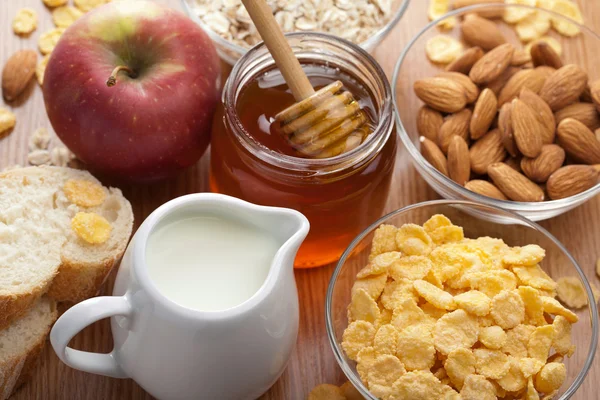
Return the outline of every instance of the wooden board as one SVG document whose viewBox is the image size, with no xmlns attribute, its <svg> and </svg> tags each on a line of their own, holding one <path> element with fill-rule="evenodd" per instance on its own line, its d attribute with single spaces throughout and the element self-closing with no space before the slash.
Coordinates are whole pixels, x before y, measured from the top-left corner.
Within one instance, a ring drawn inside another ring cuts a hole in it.
<svg viewBox="0 0 600 400">
<path fill-rule="evenodd" d="M 282 377 L 262 398 L 266 399 L 304 399 L 313 386 L 322 383 L 340 384 L 346 380 L 334 358 L 326 336 L 324 313 L 324 299 L 327 285 L 334 266 L 295 272 L 300 300 L 300 330 L 297 346 Z M 151 399 L 149 395 L 131 380 L 120 380 L 88 374 L 71 369 L 62 364 L 48 345 L 42 356 L 42 361 L 31 381 L 20 389 L 12 399 L 18 400 L 43 399 L 101 399 L 106 400 L 129 399 Z M 600 255 L 600 196 L 564 215 L 541 223 L 563 242 L 579 262 L 592 282 L 600 284 L 594 272 L 594 262 Z M 41 0 L 1 0 L 0 5 L 0 61 L 2 65 L 14 51 L 24 48 L 36 48 L 39 35 L 53 27 L 48 9 L 43 6 Z M 17 126 L 10 136 L 0 140 L 0 169 L 9 165 L 26 163 L 28 137 L 38 127 L 51 128 L 47 119 L 40 89 L 36 84 L 32 84 L 23 100 L 11 105 L 18 118 Z M 207 191 L 207 156 L 196 166 L 172 181 L 145 187 L 123 188 L 126 196 L 133 204 L 137 225 L 158 206 L 175 197 L 189 193 Z M 410 204 L 438 198 L 413 168 L 405 150 L 401 149 L 398 153 L 393 189 L 386 208 L 390 211 Z M 396 60 L 403 47 L 426 22 L 426 0 L 413 0 L 404 18 L 374 54 L 390 77 Z M 72 342 L 73 347 L 89 351 L 108 352 L 112 346 L 108 321 L 102 321 L 87 329 Z M 17 10 L 23 7 L 30 7 L 38 11 L 40 20 L 38 30 L 24 40 L 13 35 L 10 24 Z M 596 386 L 600 376 L 600 361 L 596 360 L 595 365 L 574 399 L 588 400 L 598 397 Z M 585 18 L 595 31 L 600 32 L 600 2 L 593 0 L 578 0 Z M 600 51 L 580 55 L 582 60 L 593 59 L 600 65 Z M 180 0 L 161 0 L 175 8 L 181 8 Z M 113 273 L 103 293 L 109 294 L 114 278 Z"/>
</svg>

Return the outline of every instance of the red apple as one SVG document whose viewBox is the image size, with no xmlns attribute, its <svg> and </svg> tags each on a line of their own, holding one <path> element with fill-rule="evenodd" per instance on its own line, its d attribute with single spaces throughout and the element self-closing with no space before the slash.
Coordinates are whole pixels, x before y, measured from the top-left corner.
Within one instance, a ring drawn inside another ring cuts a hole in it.
<svg viewBox="0 0 600 400">
<path fill-rule="evenodd" d="M 191 20 L 179 12 L 148 1 L 125 1 L 109 3 L 92 11 L 81 18 L 65 31 L 49 59 L 44 78 L 43 91 L 46 109 L 53 128 L 67 147 L 93 171 L 110 175 L 136 182 L 157 180 L 168 176 L 195 163 L 203 154 L 209 143 L 212 116 L 218 100 L 220 68 L 219 58 L 209 37 Z"/>
</svg>

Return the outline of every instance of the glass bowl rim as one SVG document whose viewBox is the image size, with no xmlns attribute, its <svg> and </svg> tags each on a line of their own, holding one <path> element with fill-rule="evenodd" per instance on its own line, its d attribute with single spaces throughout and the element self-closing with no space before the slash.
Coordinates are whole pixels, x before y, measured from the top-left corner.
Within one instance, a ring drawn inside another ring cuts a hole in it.
<svg viewBox="0 0 600 400">
<path fill-rule="evenodd" d="M 593 197 L 600 192 L 600 182 L 583 192 L 561 199 L 538 202 L 523 202 L 495 199 L 470 191 L 447 177 L 426 161 L 409 137 L 400 117 L 396 88 L 399 80 L 400 70 L 404 63 L 406 57 L 419 39 L 433 28 L 441 21 L 449 17 L 468 14 L 470 12 L 481 11 L 487 9 L 510 8 L 518 8 L 531 9 L 548 13 L 554 17 L 566 20 L 574 24 L 583 32 L 590 35 L 600 41 L 600 35 L 584 25 L 580 24 L 572 19 L 553 11 L 537 7 L 517 4 L 495 3 L 468 6 L 454 10 L 429 23 L 414 36 L 403 49 L 394 67 L 391 85 L 396 124 L 397 130 L 401 140 L 410 155 L 413 162 L 417 163 L 419 167 L 432 174 L 435 180 L 470 200 L 514 211 L 529 212 L 558 210 L 580 202 L 584 202 L 589 198 Z"/>
<path fill-rule="evenodd" d="M 480 207 L 492 209 L 497 212 L 504 213 L 515 219 L 519 220 L 521 224 L 534 229 L 541 233 L 554 243 L 573 265 L 583 283 L 587 296 L 589 310 L 591 317 L 591 326 L 592 334 L 587 356 L 583 366 L 568 389 L 562 394 L 559 400 L 569 399 L 577 390 L 583 382 L 593 363 L 598 344 L 598 309 L 595 301 L 591 301 L 594 297 L 587 277 L 575 259 L 562 243 L 547 230 L 535 222 L 512 211 L 492 205 L 462 200 L 433 200 L 413 204 L 400 208 L 385 215 L 373 223 L 360 233 L 349 245 L 340 258 L 331 276 L 326 293 L 325 312 L 326 331 L 335 359 L 346 376 L 362 395 L 369 399 L 377 400 L 363 384 L 361 380 L 351 369 L 349 364 L 344 360 L 343 351 L 340 344 L 336 341 L 331 310 L 334 288 L 342 269 L 351 253 L 361 241 L 381 224 L 398 215 L 424 207 L 444 205 L 460 205 L 468 207 Z"/>
<path fill-rule="evenodd" d="M 211 29 L 202 21 L 200 17 L 193 12 L 193 8 L 188 3 L 193 0 L 180 0 L 183 4 L 183 8 L 189 17 L 203 29 L 212 40 L 220 46 L 225 47 L 231 51 L 235 52 L 238 58 L 242 56 L 253 47 L 246 48 L 233 43 L 225 39 Z M 364 49 L 371 48 L 369 47 L 386 37 L 389 33 L 398 23 L 405 13 L 411 0 L 401 0 L 402 2 L 396 11 L 392 14 L 392 18 L 381 28 L 365 41 L 355 44 Z M 294 31 L 298 33 L 303 31 Z"/>
</svg>

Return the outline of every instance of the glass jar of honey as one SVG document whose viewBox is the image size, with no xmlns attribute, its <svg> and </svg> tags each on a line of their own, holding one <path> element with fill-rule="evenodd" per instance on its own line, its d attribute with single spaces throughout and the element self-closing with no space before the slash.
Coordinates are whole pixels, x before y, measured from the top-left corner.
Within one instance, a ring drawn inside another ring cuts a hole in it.
<svg viewBox="0 0 600 400">
<path fill-rule="evenodd" d="M 298 254 L 294 265 L 299 268 L 310 268 L 335 262 L 357 234 L 382 215 L 388 196 L 397 147 L 390 86 L 382 69 L 370 55 L 352 43 L 329 35 L 313 33 L 295 33 L 286 35 L 293 50 L 314 87 L 318 89 L 338 80 L 342 82 L 345 90 L 350 92 L 369 116 L 371 134 L 357 147 L 337 156 L 326 158 L 306 158 L 297 153 L 282 136 L 275 133 L 271 126 L 277 113 L 295 103 L 294 99 L 268 51 L 262 44 L 254 48 L 238 61 L 224 87 L 222 102 L 215 115 L 212 134 L 210 177 L 211 191 L 237 197 L 256 204 L 291 208 L 302 212 L 310 221 L 311 229 Z"/>
</svg>

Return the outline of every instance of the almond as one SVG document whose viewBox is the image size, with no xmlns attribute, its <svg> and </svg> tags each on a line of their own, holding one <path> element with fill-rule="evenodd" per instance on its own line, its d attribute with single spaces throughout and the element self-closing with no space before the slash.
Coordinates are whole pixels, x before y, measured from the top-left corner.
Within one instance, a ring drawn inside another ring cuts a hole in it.
<svg viewBox="0 0 600 400">
<path fill-rule="evenodd" d="M 463 23 L 461 25 L 461 29 L 464 40 L 468 43 L 474 46 L 478 46 L 484 50 L 489 51 L 507 42 L 497 25 L 493 22 L 474 14 L 467 14 L 464 19 Z"/>
<path fill-rule="evenodd" d="M 522 170 L 526 176 L 535 182 L 542 183 L 547 181 L 551 174 L 561 167 L 563 165 L 565 158 L 565 151 L 560 146 L 553 144 L 548 144 L 543 146 L 540 154 L 535 158 L 522 158 L 520 165 Z"/>
<path fill-rule="evenodd" d="M 598 129 L 596 129 L 594 133 L 595 133 L 596 138 L 600 143 L 600 128 Z"/>
<path fill-rule="evenodd" d="M 529 53 L 522 49 L 515 49 L 511 61 L 511 66 L 522 66 L 532 61 L 531 55 Z"/>
<path fill-rule="evenodd" d="M 37 61 L 37 53 L 32 50 L 21 50 L 16 52 L 9 58 L 4 67 L 2 73 L 2 88 L 3 96 L 6 101 L 11 101 L 15 99 L 23 92 L 34 75 Z"/>
<path fill-rule="evenodd" d="M 425 103 L 433 109 L 447 113 L 453 113 L 461 110 L 466 106 L 467 101 L 464 87 L 455 81 L 447 78 L 432 77 L 418 80 L 414 83 L 414 90 L 417 96 Z"/>
<path fill-rule="evenodd" d="M 538 202 L 544 200 L 544 193 L 541 188 L 522 174 L 516 171 L 504 163 L 495 163 L 488 166 L 488 174 L 494 183 L 503 194 L 511 200 L 525 202 Z"/>
<path fill-rule="evenodd" d="M 598 172 L 593 166 L 583 165 L 570 165 L 557 169 L 549 178 L 546 185 L 547 192 L 550 199 L 555 200 L 569 197 L 578 194 L 595 186 L 598 182 Z"/>
<path fill-rule="evenodd" d="M 525 87 L 520 91 L 519 98 L 532 109 L 543 129 L 539 131 L 542 135 L 542 142 L 545 144 L 549 144 L 554 143 L 556 126 L 555 117 L 547 103 L 531 90 Z"/>
<path fill-rule="evenodd" d="M 517 72 L 522 71 L 519 68 L 511 66 L 504 71 L 500 76 L 493 81 L 489 83 L 485 86 L 494 92 L 497 97 L 506 84 Z"/>
<path fill-rule="evenodd" d="M 464 74 L 468 74 L 473 66 L 484 54 L 483 50 L 479 47 L 475 46 L 470 48 L 465 51 L 456 59 L 446 67 L 446 70 L 450 72 L 459 72 Z"/>
<path fill-rule="evenodd" d="M 505 103 L 501 108 L 499 113 L 498 124 L 498 128 L 500 133 L 501 139 L 505 149 L 512 157 L 516 157 L 520 154 L 515 141 L 512 128 L 512 103 Z"/>
<path fill-rule="evenodd" d="M 511 61 L 514 50 L 514 47 L 509 43 L 505 43 L 495 48 L 486 54 L 479 60 L 475 64 L 470 71 L 469 76 L 474 83 L 478 84 L 487 83 L 492 81 L 499 77 L 509 66 Z"/>
<path fill-rule="evenodd" d="M 544 80 L 544 82 L 546 81 L 549 76 L 553 74 L 556 70 L 555 68 L 548 66 L 540 66 L 536 68 L 535 68 Z"/>
<path fill-rule="evenodd" d="M 594 130 L 600 127 L 600 116 L 597 111 L 595 105 L 590 103 L 579 103 L 574 103 L 556 112 L 555 115 L 556 122 L 558 123 L 567 118 L 572 118 L 582 123 L 591 130 Z"/>
<path fill-rule="evenodd" d="M 434 110 L 427 106 L 422 106 L 419 110 L 417 115 L 417 119 L 416 123 L 419 134 L 433 141 L 437 141 L 439 130 L 444 121 L 442 114 L 438 111 Z"/>
<path fill-rule="evenodd" d="M 479 194 L 485 196 L 501 200 L 509 200 L 494 184 L 484 180 L 471 180 L 465 184 L 465 188 L 471 191 Z"/>
<path fill-rule="evenodd" d="M 587 73 L 577 66 L 573 64 L 568 64 L 557 70 L 549 76 L 540 91 L 539 95 L 550 107 L 554 112 L 577 101 L 585 89 L 587 82 Z"/>
<path fill-rule="evenodd" d="M 472 117 L 470 123 L 470 134 L 472 139 L 477 139 L 483 136 L 489 129 L 497 113 L 498 107 L 498 103 L 495 94 L 490 89 L 486 88 L 481 93 L 475 105 Z"/>
<path fill-rule="evenodd" d="M 420 137 L 421 147 L 421 152 L 423 156 L 430 164 L 444 175 L 448 176 L 447 161 L 445 156 L 436 144 L 432 141 L 423 136 Z"/>
<path fill-rule="evenodd" d="M 473 144 L 469 150 L 469 154 L 471 169 L 475 174 L 485 174 L 489 165 L 504 160 L 506 156 L 506 152 L 502 142 L 500 131 L 496 129 L 491 131 Z"/>
<path fill-rule="evenodd" d="M 527 88 L 536 93 L 539 92 L 544 84 L 544 78 L 534 69 L 523 69 L 511 77 L 501 91 L 498 97 L 498 104 L 501 106 L 517 97 L 523 88 Z"/>
<path fill-rule="evenodd" d="M 600 164 L 600 142 L 596 139 L 595 134 L 582 123 L 572 118 L 567 118 L 559 123 L 557 131 L 558 142 L 568 154 L 578 160 L 588 164 Z"/>
<path fill-rule="evenodd" d="M 530 50 L 531 58 L 535 67 L 539 66 L 546 65 L 557 69 L 562 67 L 563 63 L 560 57 L 556 52 L 547 42 L 543 41 L 536 41 L 532 46 Z"/>
<path fill-rule="evenodd" d="M 470 168 L 469 148 L 465 140 L 459 136 L 453 136 L 450 141 L 450 144 L 448 148 L 448 169 L 449 177 L 457 183 L 462 186 L 469 180 L 471 167 Z"/>
<path fill-rule="evenodd" d="M 445 153 L 447 153 L 451 138 L 456 135 L 461 137 L 466 141 L 468 140 L 469 132 L 469 127 L 471 116 L 471 112 L 469 109 L 465 109 L 457 113 L 448 116 L 442 125 L 439 132 L 437 142 L 441 150 Z"/>
<path fill-rule="evenodd" d="M 520 99 L 514 99 L 512 103 L 511 118 L 513 135 L 517 146 L 519 150 L 524 156 L 533 158 L 539 155 L 543 146 L 542 135 L 540 131 L 542 128 L 533 110 Z"/>
<path fill-rule="evenodd" d="M 600 111 L 600 80 L 598 80 L 593 82 L 589 85 L 590 89 L 590 96 L 598 111 L 599 113 Z"/>
<path fill-rule="evenodd" d="M 521 156 L 516 157 L 512 157 L 508 156 L 504 161 L 505 164 L 516 171 L 522 173 L 521 167 L 520 165 L 522 158 Z"/>
<path fill-rule="evenodd" d="M 477 99 L 480 93 L 479 89 L 470 79 L 467 75 L 461 73 L 455 72 L 442 72 L 436 76 L 451 79 L 460 84 L 465 90 L 466 98 L 468 104 L 474 103 Z"/>
</svg>

